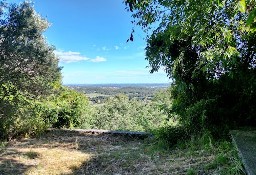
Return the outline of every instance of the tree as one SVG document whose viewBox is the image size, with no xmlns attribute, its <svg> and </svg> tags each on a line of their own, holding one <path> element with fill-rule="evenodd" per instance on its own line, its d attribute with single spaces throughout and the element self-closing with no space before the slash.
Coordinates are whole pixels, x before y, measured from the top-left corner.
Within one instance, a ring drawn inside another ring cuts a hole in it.
<svg viewBox="0 0 256 175">
<path fill-rule="evenodd" d="M 53 52 L 54 48 L 48 45 L 42 34 L 49 25 L 46 20 L 42 19 L 35 11 L 30 3 L 26 2 L 19 5 L 13 4 L 8 4 L 4 1 L 0 1 L 0 139 L 11 139 L 14 137 L 25 134 L 32 135 L 42 131 L 49 127 L 51 123 L 48 123 L 45 119 L 45 112 L 50 110 L 44 107 L 45 105 L 42 101 L 55 92 L 60 86 L 61 74 L 58 65 L 58 60 Z"/>
<path fill-rule="evenodd" d="M 250 124 L 256 126 L 256 110 L 252 107 L 256 105 L 256 93 L 254 89 L 256 88 L 256 34 L 255 30 L 251 30 L 248 25 L 248 15 L 251 14 L 256 4 L 255 0 L 242 0 L 238 3 L 234 0 L 221 1 L 217 0 L 207 0 L 203 1 L 195 0 L 179 1 L 159 0 L 155 1 L 149 0 L 126 0 L 127 9 L 133 13 L 134 23 L 140 26 L 148 33 L 147 37 L 146 58 L 149 62 L 152 73 L 159 70 L 160 67 L 164 67 L 169 77 L 173 79 L 172 92 L 173 102 L 171 113 L 179 114 L 181 123 L 191 130 L 191 134 L 205 129 L 209 129 L 214 133 L 219 134 L 220 127 L 226 128 Z"/>
<path fill-rule="evenodd" d="M 10 82 L 16 86 L 20 90 L 37 96 L 42 95 L 49 94 L 53 87 L 55 85 L 60 83 L 60 69 L 58 66 L 58 60 L 53 52 L 54 48 L 48 45 L 43 35 L 43 33 L 49 26 L 48 22 L 40 17 L 33 8 L 31 3 L 25 2 L 19 5 L 13 4 L 7 4 L 1 1 L 1 8 L 2 10 L 0 14 L 1 21 L 0 22 L 0 84 Z"/>
<path fill-rule="evenodd" d="M 92 111 L 92 106 L 89 105 L 89 101 L 87 97 L 82 93 L 76 91 L 65 87 L 62 87 L 58 95 L 56 95 L 52 101 L 51 99 L 49 104 L 49 102 L 44 102 L 50 106 L 51 106 L 47 112 L 45 112 L 49 114 L 44 119 L 48 119 L 49 123 L 52 123 L 52 127 L 61 128 L 63 127 L 68 128 L 86 126 L 87 123 L 88 127 L 90 122 Z"/>
</svg>

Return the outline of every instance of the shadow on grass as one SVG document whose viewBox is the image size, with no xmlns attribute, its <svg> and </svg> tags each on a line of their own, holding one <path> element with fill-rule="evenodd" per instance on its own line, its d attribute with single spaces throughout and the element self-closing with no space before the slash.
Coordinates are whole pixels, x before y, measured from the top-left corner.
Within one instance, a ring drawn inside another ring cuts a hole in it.
<svg viewBox="0 0 256 175">
<path fill-rule="evenodd" d="M 152 169 L 152 162 L 148 162 L 148 167 L 144 164 L 147 160 L 147 158 L 144 159 L 144 158 L 140 156 L 140 148 L 139 150 L 131 151 L 125 150 L 119 149 L 121 150 L 112 150 L 109 152 L 105 152 L 107 153 L 100 154 L 86 162 L 85 162 L 78 168 L 73 168 L 73 173 L 71 174 L 80 175 L 82 174 L 87 175 L 102 174 L 106 175 L 119 174 L 147 174 L 146 169 Z M 145 165 L 140 165 L 143 164 Z"/>
<path fill-rule="evenodd" d="M 31 139 L 26 139 L 10 142 L 7 147 L 0 156 L 0 175 L 21 174 L 27 174 L 31 173 L 37 174 L 46 174 L 51 172 L 53 174 L 113 174 L 113 172 L 120 172 L 121 170 L 127 173 L 132 170 L 130 165 L 138 153 L 136 149 L 140 146 L 140 142 L 136 139 L 122 136 L 114 136 L 106 134 L 90 134 L 82 132 L 69 130 L 52 130 L 37 138 Z M 72 164 L 73 158 L 78 155 L 82 157 L 77 164 Z M 51 160 L 53 165 L 46 166 L 48 161 L 44 158 L 51 155 L 48 159 L 56 159 L 56 162 Z M 54 167 L 56 171 L 53 172 L 44 170 Z M 91 155 L 87 160 L 82 156 Z M 40 173 L 35 173 L 36 170 L 41 168 Z M 124 150 L 135 150 L 130 153 Z M 58 155 L 60 159 L 64 158 L 62 161 L 58 160 Z M 55 167 L 60 166 L 59 170 Z M 60 168 L 66 166 L 63 170 Z M 42 161 L 47 161 L 46 164 Z M 47 153 L 47 156 L 43 155 Z M 123 156 L 126 159 L 122 159 Z M 63 165 L 56 165 L 58 164 L 63 164 Z"/>
<path fill-rule="evenodd" d="M 18 150 L 13 149 L 12 151 L 8 152 L 3 155 L 1 155 L 0 162 L 0 175 L 13 175 L 24 174 L 27 170 L 28 169 L 32 167 L 32 165 L 28 165 L 24 164 L 19 161 L 15 159 L 15 157 L 19 155 L 23 155 L 23 153 L 16 151 Z M 13 158 L 11 158 L 12 156 Z"/>
</svg>

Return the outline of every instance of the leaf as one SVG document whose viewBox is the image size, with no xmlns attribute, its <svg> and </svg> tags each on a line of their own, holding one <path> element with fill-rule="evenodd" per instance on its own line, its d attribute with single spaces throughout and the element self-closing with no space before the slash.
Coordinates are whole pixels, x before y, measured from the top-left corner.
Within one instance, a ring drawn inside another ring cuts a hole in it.
<svg viewBox="0 0 256 175">
<path fill-rule="evenodd" d="M 250 13 L 247 19 L 246 24 L 248 26 L 252 24 L 253 23 L 256 16 L 256 8 L 254 8 Z"/>
<path fill-rule="evenodd" d="M 244 0 L 240 0 L 239 3 L 239 8 L 240 6 L 239 10 L 243 13 L 247 12 L 246 11 L 246 1 Z"/>
</svg>

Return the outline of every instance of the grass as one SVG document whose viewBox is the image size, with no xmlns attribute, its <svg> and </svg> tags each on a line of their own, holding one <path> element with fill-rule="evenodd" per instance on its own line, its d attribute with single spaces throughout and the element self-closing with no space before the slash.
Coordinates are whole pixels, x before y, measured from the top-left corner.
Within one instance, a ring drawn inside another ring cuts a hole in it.
<svg viewBox="0 0 256 175">
<path fill-rule="evenodd" d="M 116 137 L 108 135 L 86 134 L 81 132 L 57 130 L 53 130 L 45 134 L 39 138 L 22 140 L 9 142 L 7 146 L 0 153 L 0 175 L 11 174 L 43 175 L 52 174 L 56 175 L 65 174 L 85 174 L 92 175 L 96 174 L 100 175 L 117 174 L 167 174 L 182 174 L 186 175 L 201 174 L 243 174 L 241 164 L 237 157 L 237 153 L 233 147 L 229 142 L 222 142 L 215 145 L 205 147 L 194 141 L 172 149 L 168 149 L 151 140 L 138 140 L 125 137 Z"/>
</svg>

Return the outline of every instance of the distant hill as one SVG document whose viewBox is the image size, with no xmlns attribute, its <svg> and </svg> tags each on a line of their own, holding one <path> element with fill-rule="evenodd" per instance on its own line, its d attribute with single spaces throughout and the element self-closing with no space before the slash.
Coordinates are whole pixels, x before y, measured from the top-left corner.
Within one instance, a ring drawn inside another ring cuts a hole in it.
<svg viewBox="0 0 256 175">
<path fill-rule="evenodd" d="M 110 88 L 115 88 L 132 87 L 137 87 L 154 88 L 166 88 L 170 86 L 170 84 L 166 83 L 161 84 L 157 83 L 148 83 L 150 84 L 142 83 L 143 84 L 137 83 L 133 83 L 135 84 L 67 84 L 64 86 L 73 87 L 98 87 L 105 88 L 103 87 Z"/>
<path fill-rule="evenodd" d="M 73 85 L 75 84 L 71 85 L 65 85 L 68 87 L 77 91 L 82 92 L 89 98 L 91 102 L 95 104 L 103 103 L 107 100 L 106 99 L 112 96 L 114 96 L 118 94 L 123 94 L 127 95 L 130 99 L 135 98 L 141 100 L 151 100 L 156 92 L 157 92 L 162 89 L 166 89 L 171 85 L 169 84 L 79 84 Z"/>
</svg>

